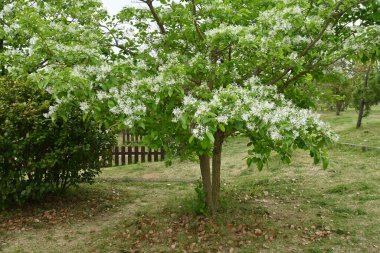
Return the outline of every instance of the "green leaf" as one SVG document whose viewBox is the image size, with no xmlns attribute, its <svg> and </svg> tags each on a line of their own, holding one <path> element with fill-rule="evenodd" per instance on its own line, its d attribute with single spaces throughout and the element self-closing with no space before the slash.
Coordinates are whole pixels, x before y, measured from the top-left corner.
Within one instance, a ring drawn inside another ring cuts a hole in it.
<svg viewBox="0 0 380 253">
<path fill-rule="evenodd" d="M 327 158 L 325 157 L 323 157 L 322 160 L 323 169 L 327 169 L 329 164 L 329 162 Z"/>
<path fill-rule="evenodd" d="M 190 145 L 193 141 L 195 137 L 194 136 L 193 134 L 189 139 L 189 141 Z"/>
<path fill-rule="evenodd" d="M 257 162 L 257 167 L 259 171 L 263 171 L 262 170 L 264 166 L 264 164 L 261 160 Z"/>
<path fill-rule="evenodd" d="M 211 132 L 207 132 L 206 134 L 209 139 L 212 143 L 215 141 L 213 134 Z"/>
<path fill-rule="evenodd" d="M 208 142 L 206 140 L 202 140 L 201 142 L 201 146 L 203 149 L 207 149 L 208 145 Z"/>
<path fill-rule="evenodd" d="M 108 100 L 108 104 L 107 102 L 109 108 L 111 108 L 115 107 L 116 104 L 115 103 L 113 100 Z"/>
<path fill-rule="evenodd" d="M 247 158 L 247 166 L 250 167 L 251 167 L 254 161 L 252 158 Z"/>
<path fill-rule="evenodd" d="M 143 122 L 139 122 L 139 126 L 143 129 L 145 129 L 145 124 Z"/>
<path fill-rule="evenodd" d="M 223 125 L 219 125 L 219 129 L 223 132 L 225 132 L 225 126 Z"/>
</svg>

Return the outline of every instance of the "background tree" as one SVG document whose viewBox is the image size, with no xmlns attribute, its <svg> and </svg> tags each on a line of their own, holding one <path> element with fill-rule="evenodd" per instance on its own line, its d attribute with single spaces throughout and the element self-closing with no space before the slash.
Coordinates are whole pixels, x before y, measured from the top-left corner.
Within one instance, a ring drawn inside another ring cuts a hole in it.
<svg viewBox="0 0 380 253">
<path fill-rule="evenodd" d="M 372 104 L 376 103 L 376 96 L 377 88 L 375 88 L 377 84 L 376 77 L 374 75 L 375 81 L 371 82 L 371 87 L 369 87 L 369 83 L 371 74 L 371 69 L 379 62 L 380 52 L 379 28 L 380 22 L 380 1 L 366 1 L 367 5 L 367 8 L 360 6 L 352 11 L 352 17 L 358 21 L 351 23 L 352 29 L 356 31 L 355 34 L 356 37 L 355 42 L 351 41 L 347 44 L 350 44 L 347 56 L 356 66 L 354 68 L 354 73 L 356 73 L 354 80 L 356 83 L 356 90 L 354 93 L 354 106 L 358 111 L 358 118 L 356 127 L 360 129 L 363 116 L 367 115 Z"/>
<path fill-rule="evenodd" d="M 355 71 L 355 76 L 353 80 L 356 89 L 355 90 L 353 96 L 354 97 L 353 104 L 355 108 L 358 112 L 358 117 L 357 121 L 356 128 L 360 128 L 362 125 L 362 118 L 368 116 L 370 112 L 371 106 L 378 104 L 380 101 L 380 82 L 379 69 L 378 65 L 366 64 L 361 64 L 356 66 Z"/>
<path fill-rule="evenodd" d="M 353 74 L 352 64 L 348 62 L 341 61 L 339 65 L 335 64 L 326 68 L 317 75 L 315 75 L 319 88 L 321 92 L 321 99 L 320 103 L 330 108 L 334 108 L 337 116 L 339 116 L 341 111 L 346 107 L 351 104 L 353 89 L 353 84 L 352 80 Z"/>
</svg>

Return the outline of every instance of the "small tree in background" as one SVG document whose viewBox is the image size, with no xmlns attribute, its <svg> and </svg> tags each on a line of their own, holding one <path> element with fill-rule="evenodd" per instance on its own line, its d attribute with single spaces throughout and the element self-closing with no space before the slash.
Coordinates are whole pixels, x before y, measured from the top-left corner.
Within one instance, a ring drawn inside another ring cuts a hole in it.
<svg viewBox="0 0 380 253">
<path fill-rule="evenodd" d="M 330 108 L 335 108 L 335 112 L 338 117 L 343 109 L 351 104 L 353 90 L 353 86 L 352 79 L 353 75 L 352 64 L 349 62 L 340 61 L 342 62 L 338 65 L 331 66 L 325 69 L 317 76 L 316 80 L 322 95 L 321 96 L 321 102 L 326 105 Z"/>
<path fill-rule="evenodd" d="M 370 112 L 371 106 L 378 104 L 380 101 L 380 81 L 379 66 L 372 64 L 368 64 L 364 65 L 362 64 L 356 66 L 355 71 L 355 76 L 353 80 L 356 89 L 353 94 L 353 104 L 355 108 L 358 112 L 358 117 L 356 125 L 356 128 L 360 128 L 362 125 L 362 121 L 364 117 L 368 116 Z"/>
</svg>

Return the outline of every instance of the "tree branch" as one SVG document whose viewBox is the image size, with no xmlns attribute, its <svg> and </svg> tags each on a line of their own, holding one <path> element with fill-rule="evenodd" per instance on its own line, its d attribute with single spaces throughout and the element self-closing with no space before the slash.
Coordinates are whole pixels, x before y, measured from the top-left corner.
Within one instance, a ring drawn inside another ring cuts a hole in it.
<svg viewBox="0 0 380 253">
<path fill-rule="evenodd" d="M 336 7 L 333 12 L 330 16 L 324 23 L 324 24 L 318 34 L 298 56 L 297 58 L 300 58 L 305 56 L 311 49 L 315 47 L 316 43 L 320 40 L 326 31 L 330 24 L 334 22 L 333 26 L 334 26 L 338 23 L 337 22 L 347 10 L 348 9 L 342 10 L 344 11 L 337 12 L 342 4 L 342 2 L 340 2 Z M 267 83 L 267 85 L 272 85 L 279 81 L 293 69 L 293 67 L 289 66 L 280 74 Z"/>
<path fill-rule="evenodd" d="M 112 33 L 110 28 L 104 25 L 100 24 L 99 25 L 99 26 L 106 29 L 112 37 L 114 41 L 114 44 L 109 44 L 109 46 L 112 46 L 118 48 L 124 52 L 131 55 L 135 55 L 137 54 L 133 52 L 124 46 L 120 45 L 118 40 L 114 34 Z"/>
<path fill-rule="evenodd" d="M 4 40 L 2 37 L 0 40 L 0 52 L 2 55 L 4 48 Z M 1 65 L 0 68 L 1 76 L 4 76 L 6 74 L 5 70 L 5 66 L 3 65 Z"/>
<path fill-rule="evenodd" d="M 166 34 L 166 31 L 162 21 L 158 15 L 153 5 L 153 0 L 139 0 L 142 2 L 147 4 L 151 13 L 159 28 L 161 34 Z"/>
<path fill-rule="evenodd" d="M 336 59 L 332 62 L 323 64 L 321 63 L 322 59 L 320 59 L 317 63 L 310 65 L 305 69 L 294 76 L 295 77 L 290 78 L 283 84 L 282 88 L 285 89 L 293 82 L 297 80 L 303 76 L 308 73 L 312 70 L 318 67 L 327 66 L 331 65 L 337 62 L 337 61 L 341 60 L 341 58 L 337 58 L 339 59 Z"/>
<path fill-rule="evenodd" d="M 28 71 L 28 74 L 31 74 L 38 71 L 40 69 L 46 67 L 49 59 L 45 59 L 38 64 L 32 68 L 31 67 Z"/>
<path fill-rule="evenodd" d="M 198 25 L 196 17 L 197 15 L 195 1 L 196 0 L 191 0 L 192 6 L 192 11 L 193 23 L 195 27 L 197 33 L 200 39 L 203 41 L 205 40 L 204 34 L 202 32 L 199 27 L 199 23 Z"/>
</svg>

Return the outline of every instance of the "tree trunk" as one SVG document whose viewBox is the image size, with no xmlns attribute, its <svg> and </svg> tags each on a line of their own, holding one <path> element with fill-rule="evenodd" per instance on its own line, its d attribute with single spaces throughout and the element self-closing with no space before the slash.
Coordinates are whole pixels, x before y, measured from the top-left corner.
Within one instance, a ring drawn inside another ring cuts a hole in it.
<svg viewBox="0 0 380 253">
<path fill-rule="evenodd" d="M 365 101 L 364 99 L 361 99 L 359 106 L 358 118 L 357 121 L 356 128 L 360 128 L 361 126 L 364 113 Z"/>
<path fill-rule="evenodd" d="M 364 95 L 363 93 L 363 98 L 360 100 L 358 116 L 357 125 L 356 123 L 356 128 L 360 128 L 362 124 L 362 121 L 364 113 L 365 101 Z M 364 85 L 365 89 L 368 87 L 369 74 L 371 69 L 369 66 L 366 72 L 365 81 Z"/>
<path fill-rule="evenodd" d="M 212 164 L 212 197 L 214 208 L 218 208 L 219 207 L 220 185 L 220 181 L 221 175 L 220 171 L 221 167 L 221 159 L 222 147 L 224 139 L 224 134 L 219 129 L 215 134 L 215 139 L 213 151 Z"/>
<path fill-rule="evenodd" d="M 4 48 L 4 40 L 2 39 L 0 39 L 0 52 L 2 55 Z M 0 75 L 3 76 L 6 74 L 5 71 L 5 67 L 6 66 L 2 65 L 0 67 Z"/>
<path fill-rule="evenodd" d="M 342 106 L 340 102 L 336 102 L 336 116 L 339 116 L 341 111 Z"/>
<path fill-rule="evenodd" d="M 212 198 L 212 185 L 211 181 L 210 164 L 210 157 L 207 155 L 200 155 L 199 157 L 200 163 L 200 167 L 202 178 L 202 182 L 203 188 L 205 195 L 205 202 L 207 207 L 209 211 L 213 212 L 214 210 L 214 206 Z"/>
</svg>

